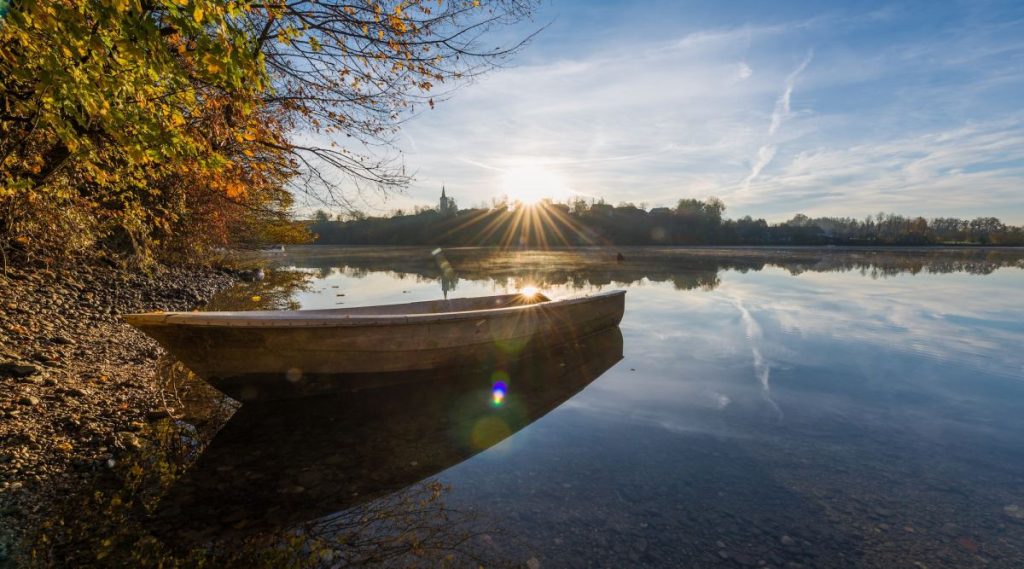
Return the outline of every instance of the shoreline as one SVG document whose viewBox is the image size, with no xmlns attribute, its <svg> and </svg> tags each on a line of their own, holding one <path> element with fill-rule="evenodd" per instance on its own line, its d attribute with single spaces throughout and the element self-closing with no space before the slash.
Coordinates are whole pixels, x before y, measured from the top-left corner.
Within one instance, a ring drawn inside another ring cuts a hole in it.
<svg viewBox="0 0 1024 569">
<path fill-rule="evenodd" d="M 151 310 L 191 310 L 206 304 L 217 293 L 239 282 L 241 274 L 235 270 L 198 267 L 163 267 L 151 274 L 91 265 L 55 269 L 12 268 L 0 273 L 0 568 L 16 561 L 19 541 L 31 533 L 61 497 L 89 487 L 102 474 L 141 445 L 139 434 L 150 423 L 170 416 L 176 410 L 166 407 L 154 367 L 162 351 L 155 342 L 121 321 L 119 314 Z"/>
</svg>

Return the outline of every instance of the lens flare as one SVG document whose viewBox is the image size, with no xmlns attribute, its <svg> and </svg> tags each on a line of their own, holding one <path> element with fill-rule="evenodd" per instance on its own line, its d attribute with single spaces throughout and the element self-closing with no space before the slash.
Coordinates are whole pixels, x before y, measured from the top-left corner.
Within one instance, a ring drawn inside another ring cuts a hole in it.
<svg viewBox="0 0 1024 569">
<path fill-rule="evenodd" d="M 492 388 L 492 405 L 499 408 L 505 401 L 507 390 L 505 383 L 500 381 L 495 383 Z"/>
<path fill-rule="evenodd" d="M 474 424 L 470 434 L 470 443 L 474 448 L 482 450 L 490 447 L 500 442 L 511 435 L 512 431 L 506 423 L 500 418 L 496 416 L 485 416 Z"/>
<path fill-rule="evenodd" d="M 538 289 L 533 286 L 526 286 L 521 290 L 521 294 L 525 297 L 530 298 L 534 297 L 538 293 Z"/>
</svg>

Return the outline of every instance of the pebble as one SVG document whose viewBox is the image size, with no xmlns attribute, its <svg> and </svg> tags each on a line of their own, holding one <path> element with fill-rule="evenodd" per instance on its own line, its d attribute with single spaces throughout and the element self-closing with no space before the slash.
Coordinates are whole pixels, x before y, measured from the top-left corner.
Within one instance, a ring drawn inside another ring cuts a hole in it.
<svg viewBox="0 0 1024 569">
<path fill-rule="evenodd" d="M 155 421 L 171 417 L 171 410 L 161 408 L 163 409 L 156 409 L 148 411 L 146 415 L 147 420 L 151 421 Z"/>
<path fill-rule="evenodd" d="M 0 362 L 0 376 L 6 376 L 22 378 L 30 376 L 41 372 L 41 368 L 34 364 L 22 362 L 12 362 L 6 361 L 4 362 Z"/>
<path fill-rule="evenodd" d="M 745 553 L 739 552 L 735 552 L 730 554 L 733 561 L 743 566 L 757 566 L 757 560 L 753 557 Z"/>
<path fill-rule="evenodd" d="M 39 525 L 65 498 L 92 487 L 99 472 L 116 466 L 115 458 L 102 447 L 111 447 L 130 454 L 145 442 L 141 434 L 115 433 L 116 427 L 126 425 L 131 432 L 140 432 L 148 410 L 162 407 L 161 389 L 153 380 L 153 361 L 161 353 L 156 343 L 123 323 L 114 315 L 155 309 L 190 310 L 210 299 L 217 291 L 237 282 L 237 273 L 196 268 L 154 268 L 152 273 L 127 273 L 111 267 L 80 265 L 57 271 L 10 267 L 0 274 L 0 432 L 4 459 L 0 461 L 0 486 L 23 488 L 17 493 L 0 491 L 0 568 L 10 560 L 8 545 L 37 530 Z M 90 381 L 106 374 L 110 381 Z"/>
</svg>

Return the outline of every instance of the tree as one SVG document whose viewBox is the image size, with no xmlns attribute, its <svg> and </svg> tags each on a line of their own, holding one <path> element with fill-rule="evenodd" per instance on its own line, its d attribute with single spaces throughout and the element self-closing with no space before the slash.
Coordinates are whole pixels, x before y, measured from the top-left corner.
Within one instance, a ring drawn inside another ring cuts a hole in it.
<svg viewBox="0 0 1024 569">
<path fill-rule="evenodd" d="M 48 249 L 79 250 L 96 244 L 146 257 L 154 250 L 201 250 L 261 234 L 258 224 L 280 225 L 291 209 L 294 197 L 286 189 L 301 190 L 321 202 L 349 209 L 363 190 L 389 191 L 407 183 L 402 167 L 384 148 L 409 112 L 448 96 L 457 81 L 486 71 L 522 44 L 486 49 L 478 45 L 487 30 L 525 17 L 535 0 L 456 1 L 396 0 L 292 0 L 14 0 L 0 25 L 0 248 L 43 241 Z"/>
<path fill-rule="evenodd" d="M 353 2 L 334 0 L 274 0 L 263 9 L 246 12 L 246 26 L 266 64 L 274 87 L 263 99 L 277 114 L 290 117 L 291 128 L 310 134 L 344 138 L 325 144 L 292 141 L 262 141 L 286 152 L 301 166 L 300 185 L 311 195 L 326 202 L 352 207 L 352 197 L 363 189 L 385 190 L 406 185 L 408 178 L 396 156 L 381 156 L 370 150 L 390 143 L 406 112 L 428 107 L 451 94 L 451 85 L 484 72 L 521 47 L 526 39 L 503 47 L 483 46 L 482 39 L 495 27 L 514 23 L 529 15 L 537 0 L 493 0 L 484 4 L 477 0 L 368 0 Z M 357 192 L 339 192 L 335 179 L 346 177 Z"/>
<path fill-rule="evenodd" d="M 726 209 L 725 203 L 717 197 L 711 196 L 704 201 L 704 210 L 706 214 L 711 220 L 714 225 L 718 225 L 721 221 Z"/>
</svg>

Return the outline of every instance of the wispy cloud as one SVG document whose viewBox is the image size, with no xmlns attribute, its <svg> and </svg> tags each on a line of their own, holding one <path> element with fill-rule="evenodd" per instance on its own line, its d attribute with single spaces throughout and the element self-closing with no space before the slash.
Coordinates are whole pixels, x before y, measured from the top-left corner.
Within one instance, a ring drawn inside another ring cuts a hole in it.
<svg viewBox="0 0 1024 569">
<path fill-rule="evenodd" d="M 946 212 L 967 215 L 1005 215 L 1004 211 L 992 211 L 992 204 L 1018 203 L 1024 190 L 1024 116 L 1018 115 L 999 120 L 985 122 L 923 134 L 902 137 L 875 144 L 862 144 L 846 147 L 812 149 L 799 152 L 774 175 L 760 180 L 756 188 L 745 197 L 750 200 L 765 203 L 790 200 L 802 204 L 805 213 L 834 215 L 853 210 L 861 214 L 870 212 L 848 207 L 855 199 L 868 204 L 885 204 L 900 211 L 938 215 Z M 941 195 L 941 208 L 936 208 L 936 197 Z"/>
<path fill-rule="evenodd" d="M 791 115 L 791 98 L 795 84 L 797 79 L 804 71 L 811 62 L 813 58 L 813 50 L 810 50 L 807 55 L 794 71 L 787 76 L 783 92 L 776 102 L 771 118 L 771 122 L 768 133 L 771 136 L 775 135 L 781 125 Z"/>
<path fill-rule="evenodd" d="M 554 171 L 576 193 L 663 206 L 683 197 L 722 196 L 734 217 L 748 214 L 776 219 L 797 212 L 859 215 L 885 210 L 931 215 L 995 213 L 1014 223 L 1024 222 L 1023 125 L 1017 113 L 1024 72 L 1012 57 L 1024 56 L 1024 46 L 1004 22 L 938 22 L 943 32 L 911 33 L 921 16 L 911 10 L 880 10 L 882 17 L 837 12 L 783 21 L 752 13 L 746 21 L 730 22 L 726 10 L 712 23 L 678 31 L 679 23 L 650 15 L 606 34 L 599 18 L 580 29 L 567 25 L 542 34 L 523 56 L 519 66 L 494 72 L 408 124 L 402 145 L 409 169 L 418 175 L 408 194 L 389 201 L 387 208 L 434 202 L 443 180 L 464 206 L 488 201 L 502 192 L 501 171 L 529 162 Z"/>
<path fill-rule="evenodd" d="M 813 50 L 809 50 L 802 62 L 786 78 L 783 92 L 776 101 L 771 117 L 770 125 L 767 133 L 770 140 L 774 137 L 783 123 L 791 115 L 791 99 L 796 80 L 804 71 L 810 63 L 813 57 Z M 759 148 L 749 174 L 744 180 L 742 191 L 748 191 L 751 183 L 775 157 L 776 147 L 769 142 Z"/>
<path fill-rule="evenodd" d="M 764 145 L 759 148 L 750 173 L 744 181 L 743 188 L 745 190 L 749 189 L 750 184 L 772 160 L 775 154 L 776 150 L 775 146 L 769 145 Z"/>
</svg>

